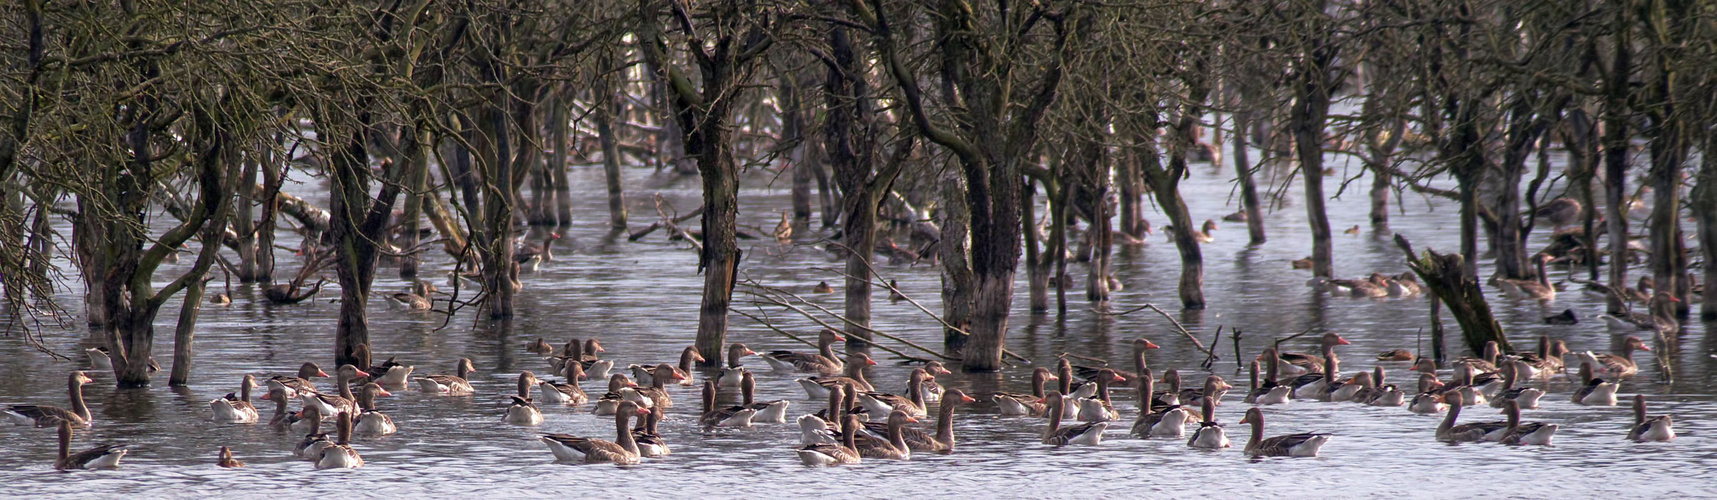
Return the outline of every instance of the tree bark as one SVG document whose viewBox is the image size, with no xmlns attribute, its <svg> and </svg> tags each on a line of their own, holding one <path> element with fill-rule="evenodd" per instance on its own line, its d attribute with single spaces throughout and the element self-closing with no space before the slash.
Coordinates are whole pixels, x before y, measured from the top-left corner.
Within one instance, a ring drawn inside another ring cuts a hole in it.
<svg viewBox="0 0 1717 500">
<path fill-rule="evenodd" d="M 954 328 L 944 327 L 944 348 L 949 354 L 962 353 L 970 336 L 975 280 L 970 267 L 970 245 L 969 234 L 970 214 L 965 203 L 965 188 L 963 179 L 956 176 L 946 176 L 940 184 L 942 214 L 938 247 L 938 259 L 942 265 L 942 283 L 943 319 Z"/>
<path fill-rule="evenodd" d="M 1245 131 L 1249 130 L 1253 113 L 1250 108 L 1238 107 L 1232 115 L 1236 132 L 1231 135 L 1235 171 L 1240 188 L 1242 207 L 1246 214 L 1249 239 L 1250 245 L 1263 245 L 1267 239 L 1264 224 L 1263 213 L 1253 174 L 1253 166 L 1250 160 L 1249 152 L 1248 135 Z"/>
<path fill-rule="evenodd" d="M 1717 284 L 1717 154 L 1712 154 L 1717 148 L 1717 135 L 1707 134 L 1702 148 L 1701 165 L 1691 197 L 1703 259 L 1703 282 L 1706 288 L 1702 295 L 1701 318 L 1708 321 L 1717 320 L 1717 289 L 1713 289 Z"/>
<path fill-rule="evenodd" d="M 1313 242 L 1313 275 L 1323 277 L 1333 277 L 1333 257 L 1332 236 L 1325 205 L 1326 201 L 1323 186 L 1323 133 L 1335 82 L 1331 81 L 1330 72 L 1340 48 L 1324 37 L 1332 35 L 1305 26 L 1300 34 L 1304 53 L 1299 55 L 1301 64 L 1294 87 L 1294 99 L 1289 121 L 1289 126 L 1294 142 L 1304 183 L 1306 209 Z M 1323 1 L 1317 1 L 1304 15 L 1326 17 Z"/>
<path fill-rule="evenodd" d="M 603 161 L 610 214 L 610 229 L 617 232 L 626 230 L 628 223 L 628 216 L 623 193 L 620 165 L 621 155 L 613 124 L 622 114 L 616 109 L 619 105 L 618 92 L 612 76 L 605 74 L 599 82 L 598 101 L 595 105 L 599 140 L 603 154 Z M 564 151 L 565 137 L 564 116 L 556 118 L 556 151 Z M 563 113 L 563 106 L 556 106 L 555 113 L 558 117 Z M 568 211 L 570 215 L 570 199 Z"/>
<path fill-rule="evenodd" d="M 1622 9 L 1618 9 L 1612 22 L 1614 44 L 1611 67 L 1604 75 L 1605 93 L 1602 108 L 1603 130 L 1603 152 L 1608 235 L 1610 239 L 1608 286 L 1614 291 L 1627 287 L 1627 264 L 1629 260 L 1626 180 L 1630 136 L 1628 130 L 1630 115 L 1627 104 L 1631 74 L 1631 17 Z M 1629 310 L 1620 294 L 1611 294 L 1607 300 L 1607 310 L 1612 314 L 1622 314 Z"/>
<path fill-rule="evenodd" d="M 358 114 L 346 145 L 332 153 L 330 186 L 330 236 L 336 252 L 335 269 L 342 292 L 339 316 L 336 327 L 334 357 L 336 365 L 356 362 L 354 352 L 359 345 L 368 344 L 367 303 L 374 277 L 378 254 L 376 246 L 384 238 L 386 226 L 400 190 L 400 167 L 384 163 L 384 179 L 378 195 L 372 200 L 367 192 L 372 178 L 364 136 L 370 120 L 366 102 L 354 106 Z"/>
<path fill-rule="evenodd" d="M 1463 338 L 1472 353 L 1483 353 L 1487 342 L 1496 342 L 1503 353 L 1514 352 L 1501 327 L 1494 317 L 1476 278 L 1465 271 L 1466 266 L 1460 254 L 1443 255 L 1428 249 L 1423 257 L 1416 255 L 1407 239 L 1400 235 L 1395 235 L 1395 242 L 1406 254 L 1408 267 L 1420 277 L 1435 300 L 1448 307 L 1450 312 L 1461 326 Z"/>
</svg>

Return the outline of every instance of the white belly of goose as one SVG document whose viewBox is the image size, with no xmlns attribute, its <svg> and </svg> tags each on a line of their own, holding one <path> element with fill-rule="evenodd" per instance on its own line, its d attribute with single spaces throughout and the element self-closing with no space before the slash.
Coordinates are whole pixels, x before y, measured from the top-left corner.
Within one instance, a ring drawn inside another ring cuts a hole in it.
<svg viewBox="0 0 1717 500">
<path fill-rule="evenodd" d="M 505 420 L 508 424 L 531 426 L 537 425 L 543 423 L 543 417 L 540 411 L 536 408 L 532 406 L 520 405 L 515 405 L 508 408 Z"/>
<path fill-rule="evenodd" d="M 230 423 L 253 424 L 259 420 L 259 413 L 253 408 L 238 408 L 230 401 L 223 398 L 210 401 L 210 407 L 214 414 L 213 420 L 218 423 Z"/>
</svg>

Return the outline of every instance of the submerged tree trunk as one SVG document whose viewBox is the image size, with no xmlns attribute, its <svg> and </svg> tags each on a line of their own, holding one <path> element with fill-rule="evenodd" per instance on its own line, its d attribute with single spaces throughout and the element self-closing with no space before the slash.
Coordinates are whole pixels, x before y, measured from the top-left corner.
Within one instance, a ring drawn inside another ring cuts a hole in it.
<svg viewBox="0 0 1717 500">
<path fill-rule="evenodd" d="M 1707 134 L 1702 148 L 1701 164 L 1696 183 L 1691 196 L 1691 201 L 1697 225 L 1697 232 L 1703 257 L 1703 282 L 1706 288 L 1702 295 L 1701 318 L 1708 321 L 1717 319 L 1717 291 L 1712 288 L 1717 285 L 1717 153 L 1717 135 Z"/>
<path fill-rule="evenodd" d="M 1034 315 L 1046 313 L 1048 309 L 1048 297 L 1050 269 L 1047 260 L 1043 256 L 1042 243 L 1045 237 L 1036 221 L 1036 203 L 1031 181 L 1027 180 L 1026 188 L 1022 193 L 1022 220 L 1024 235 L 1024 258 L 1027 266 L 1028 294 L 1028 311 Z M 1065 288 L 1065 283 L 1057 282 L 1056 288 Z"/>
<path fill-rule="evenodd" d="M 374 277 L 378 255 L 377 243 L 384 240 L 386 227 L 400 190 L 401 167 L 385 161 L 379 194 L 373 200 L 368 193 L 372 178 L 364 136 L 370 120 L 366 102 L 353 106 L 358 114 L 356 122 L 351 124 L 346 145 L 333 152 L 331 162 L 330 191 L 330 236 L 336 252 L 335 267 L 342 292 L 339 317 L 336 325 L 334 358 L 337 365 L 356 361 L 353 353 L 359 345 L 368 344 L 367 303 Z"/>
<path fill-rule="evenodd" d="M 1303 66 L 1297 70 L 1298 80 L 1292 83 L 1294 99 L 1288 123 L 1304 182 L 1306 211 L 1313 241 L 1313 275 L 1321 277 L 1333 277 L 1333 257 L 1332 236 L 1325 205 L 1326 201 L 1323 185 L 1323 134 L 1334 88 L 1339 82 L 1332 81 L 1330 73 L 1340 48 L 1325 37 L 1334 35 L 1304 26 L 1299 34 L 1304 53 L 1299 55 Z M 1305 15 L 1321 18 L 1327 15 L 1322 8 L 1325 2 L 1319 1 Z"/>
<path fill-rule="evenodd" d="M 1579 238 L 1581 245 L 1580 251 L 1591 282 L 1600 280 L 1596 196 L 1593 190 L 1592 182 L 1595 177 L 1598 154 L 1598 140 L 1590 116 L 1582 109 L 1575 109 L 1567 114 L 1565 132 L 1562 137 L 1569 160 L 1568 179 L 1569 187 L 1582 207 L 1582 214 Z"/>
<path fill-rule="evenodd" d="M 1428 249 L 1423 256 L 1416 255 L 1407 239 L 1400 235 L 1395 235 L 1395 242 L 1406 254 L 1408 267 L 1418 275 L 1432 295 L 1432 299 L 1445 305 L 1460 325 L 1466 345 L 1475 354 L 1484 352 L 1484 346 L 1489 342 L 1496 342 L 1502 353 L 1514 352 L 1501 327 L 1494 317 L 1475 276 L 1468 274 L 1461 254 L 1443 255 Z"/>
<path fill-rule="evenodd" d="M 610 229 L 617 232 L 626 230 L 628 224 L 628 217 L 623 194 L 620 165 L 621 155 L 613 124 L 623 115 L 618 108 L 620 104 L 612 76 L 605 75 L 600 79 L 595 112 L 595 119 L 598 131 L 598 137 L 602 151 L 610 217 Z M 565 156 L 565 128 L 564 106 L 556 105 L 553 115 L 557 156 Z M 569 224 L 569 220 L 563 220 L 562 225 Z"/>
<path fill-rule="evenodd" d="M 212 214 L 201 230 L 200 238 L 202 247 L 193 268 L 185 276 L 189 278 L 175 331 L 174 357 L 169 380 L 169 386 L 180 387 L 187 385 L 193 361 L 194 334 L 205 291 L 208 271 L 218 258 L 224 234 L 237 197 L 228 194 L 237 192 L 237 186 L 248 185 L 253 182 L 251 177 L 229 173 L 222 175 L 217 171 L 213 174 L 219 177 L 220 191 L 206 193 L 217 195 L 220 202 L 211 210 Z M 225 146 L 232 140 L 223 132 L 216 132 L 218 144 L 213 153 L 225 167 L 242 164 L 236 149 Z M 251 164 L 237 168 L 243 173 L 253 173 Z"/>
<path fill-rule="evenodd" d="M 1263 213 L 1253 174 L 1253 166 L 1250 160 L 1250 155 L 1247 131 L 1250 127 L 1253 112 L 1248 107 L 1240 107 L 1232 114 L 1235 131 L 1231 136 L 1235 173 L 1239 184 L 1242 207 L 1246 215 L 1250 245 L 1263 245 L 1267 239 L 1264 224 Z"/>
<path fill-rule="evenodd" d="M 399 236 L 396 246 L 405 254 L 401 256 L 400 278 L 410 280 L 417 277 L 421 260 L 420 253 L 416 251 L 420 241 L 420 231 L 423 208 L 423 199 L 429 190 L 429 164 L 433 134 L 427 123 L 420 123 L 415 126 L 404 128 L 402 146 L 407 170 L 404 180 L 406 185 L 403 196 L 404 200 L 400 221 Z"/>
<path fill-rule="evenodd" d="M 1631 68 L 1631 30 L 1628 19 L 1632 18 L 1627 12 L 1617 12 L 1612 24 L 1617 30 L 1612 35 L 1615 41 L 1612 65 L 1604 74 L 1605 92 L 1602 111 L 1604 136 L 1602 140 L 1608 235 L 1610 239 L 1608 286 L 1613 290 L 1621 290 L 1627 286 L 1627 265 L 1629 261 L 1626 178 L 1628 167 L 1627 157 L 1630 137 L 1628 129 L 1630 118 L 1627 105 Z M 1629 311 L 1624 297 L 1617 294 L 1611 294 L 1607 301 L 1607 310 L 1612 314 L 1620 314 Z"/>
<path fill-rule="evenodd" d="M 938 245 L 938 259 L 941 263 L 943 318 L 951 327 L 944 327 L 944 348 L 949 354 L 962 353 L 969 338 L 975 280 L 972 274 L 969 260 L 970 246 L 969 233 L 970 215 L 965 204 L 965 182 L 957 176 L 947 175 L 940 183 L 942 216 L 940 221 L 940 237 Z"/>
</svg>

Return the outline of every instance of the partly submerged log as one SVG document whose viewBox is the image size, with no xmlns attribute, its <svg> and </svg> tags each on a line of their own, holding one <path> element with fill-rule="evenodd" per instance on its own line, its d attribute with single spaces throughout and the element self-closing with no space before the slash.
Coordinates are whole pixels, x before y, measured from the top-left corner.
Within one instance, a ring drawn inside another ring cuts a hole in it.
<svg viewBox="0 0 1717 500">
<path fill-rule="evenodd" d="M 1409 241 L 1398 233 L 1393 240 L 1405 252 L 1408 267 L 1419 276 L 1425 287 L 1432 292 L 1433 297 L 1447 307 L 1449 313 L 1454 316 L 1461 327 L 1463 340 L 1473 353 L 1482 353 L 1486 342 L 1496 342 L 1502 353 L 1509 353 L 1513 351 L 1500 325 L 1495 318 L 1484 296 L 1478 280 L 1468 277 L 1464 270 L 1465 262 L 1460 254 L 1443 255 L 1428 249 L 1422 258 L 1414 252 Z"/>
</svg>

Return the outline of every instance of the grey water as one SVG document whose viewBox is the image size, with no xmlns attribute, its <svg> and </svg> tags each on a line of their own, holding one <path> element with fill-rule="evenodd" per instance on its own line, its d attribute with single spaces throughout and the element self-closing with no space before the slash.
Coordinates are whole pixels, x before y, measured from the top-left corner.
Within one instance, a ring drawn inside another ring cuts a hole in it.
<svg viewBox="0 0 1717 500">
<path fill-rule="evenodd" d="M 673 389 L 676 404 L 661 429 L 674 454 L 630 467 L 558 464 L 536 436 L 547 431 L 612 438 L 613 421 L 582 408 L 544 406 L 546 422 L 533 428 L 504 424 L 500 418 L 520 370 L 548 371 L 522 344 L 541 337 L 558 346 L 568 338 L 599 338 L 617 364 L 673 362 L 696 332 L 700 284 L 694 250 L 656 234 L 634 243 L 609 238 L 601 169 L 574 168 L 575 222 L 541 270 L 524 275 L 516 319 L 504 323 L 478 319 L 470 308 L 455 317 L 392 309 L 379 295 L 369 303 L 372 346 L 379 360 L 393 355 L 422 374 L 449 372 L 458 357 L 476 361 L 475 397 L 432 396 L 405 389 L 377 402 L 399 424 L 398 434 L 354 442 L 368 466 L 346 471 L 317 471 L 290 452 L 298 438 L 262 425 L 215 425 L 207 402 L 236 389 L 242 375 L 290 373 L 303 361 L 330 361 L 338 291 L 295 306 L 268 305 L 254 286 L 233 284 L 231 306 L 203 306 L 195 343 L 197 358 L 189 388 L 169 389 L 163 371 L 151 389 L 115 390 L 111 373 L 95 371 L 86 392 L 96 423 L 76 437 L 77 450 L 101 442 L 126 442 L 131 448 L 120 470 L 56 473 L 53 430 L 0 426 L 0 493 L 75 497 L 326 496 L 520 497 L 565 494 L 598 497 L 780 496 L 1115 497 L 1628 497 L 1717 496 L 1709 475 L 1717 460 L 1712 441 L 1717 342 L 1697 320 L 1687 324 L 1671 362 L 1679 378 L 1673 385 L 1653 383 L 1655 360 L 1641 352 L 1642 374 L 1622 383 L 1622 395 L 1648 394 L 1653 412 L 1674 414 L 1679 440 L 1641 445 L 1623 439 L 1632 417 L 1627 407 L 1584 407 L 1567 402 L 1572 385 L 1563 377 L 1547 383 L 1542 409 L 1527 411 L 1524 418 L 1561 424 L 1554 446 L 1442 445 L 1432 438 L 1439 417 L 1347 403 L 1299 402 L 1265 409 L 1270 435 L 1316 430 L 1335 434 L 1319 458 L 1248 460 L 1242 455 L 1245 374 L 1238 372 L 1228 332 L 1240 328 L 1245 361 L 1272 340 L 1308 330 L 1315 333 L 1287 344 L 1309 352 L 1316 332 L 1337 332 L 1353 342 L 1342 351 L 1348 372 L 1371 368 L 1376 351 L 1421 348 L 1419 332 L 1428 325 L 1427 300 L 1330 297 L 1303 286 L 1309 272 L 1290 269 L 1289 261 L 1309 255 L 1310 242 L 1297 180 L 1267 217 L 1268 245 L 1248 247 L 1243 223 L 1225 223 L 1205 249 L 1207 311 L 1178 313 L 1178 253 L 1159 233 L 1144 246 L 1116 250 L 1113 271 L 1126 288 L 1114 294 L 1111 311 L 1157 303 L 1206 343 L 1223 327 L 1213 370 L 1238 387 L 1216 411 L 1235 444 L 1229 450 L 1199 451 L 1178 440 L 1141 440 L 1124 435 L 1135 412 L 1131 390 L 1116 391 L 1121 418 L 1098 447 L 1053 448 L 1039 443 L 1043 419 L 1000 417 L 989 393 L 1027 390 L 1031 366 L 1023 364 L 1001 373 L 943 375 L 940 383 L 965 390 L 981 401 L 956 414 L 957 451 L 949 455 L 916 454 L 907 462 L 872 460 L 851 467 L 807 468 L 796 459 L 797 426 L 782 423 L 706 432 L 694 425 L 699 400 L 695 389 Z M 1027 314 L 1023 266 L 1008 338 L 1008 349 L 1045 366 L 1065 351 L 1126 364 L 1128 341 L 1143 336 L 1164 347 L 1148 354 L 1154 370 L 1179 369 L 1191 380 L 1201 380 L 1203 354 L 1149 310 L 1119 316 L 1094 314 L 1075 287 L 1065 319 Z M 13 337 L 0 344 L 0 404 L 66 404 L 65 375 L 88 365 L 82 348 L 96 345 L 77 316 L 43 329 L 47 346 L 73 359 L 56 361 Z M 1578 293 L 1577 286 L 1547 304 L 1491 298 L 1513 341 L 1529 347 L 1540 333 L 1565 340 L 1573 350 L 1612 351 L 1628 333 L 1605 328 L 1602 299 Z M 742 270 L 750 279 L 790 289 L 837 311 L 841 296 L 808 293 L 819 280 L 840 286 L 839 264 L 818 247 L 824 231 L 800 226 L 793 245 L 747 240 Z M 1363 177 L 1329 207 L 1339 277 L 1406 270 L 1390 236 L 1369 228 Z M 1458 249 L 1455 206 L 1408 193 L 1389 224 L 1420 248 Z M 624 171 L 634 230 L 656 218 L 650 195 L 660 193 L 682 211 L 698 206 L 699 183 L 639 168 Z M 767 172 L 750 174 L 742 191 L 741 224 L 765 235 L 789 204 L 787 180 Z M 1200 164 L 1183 186 L 1195 219 L 1218 218 L 1236 210 L 1230 171 Z M 907 303 L 889 303 L 884 290 L 875 305 L 875 327 L 928 346 L 940 346 L 940 325 Z M 878 271 L 932 311 L 940 311 L 937 269 L 879 258 Z M 792 379 L 749 357 L 763 399 L 792 399 L 791 418 L 820 408 Z M 736 314 L 728 338 L 759 351 L 806 348 Z M 869 377 L 884 390 L 901 391 L 909 369 L 881 354 Z M 777 307 L 762 310 L 785 330 L 814 336 L 816 324 Z M 169 364 L 176 303 L 159 315 L 157 357 Z M 72 312 L 83 310 L 74 267 L 62 259 L 66 276 L 58 299 Z M 290 190 L 320 202 L 326 198 L 320 181 L 296 172 Z M 375 285 L 378 295 L 407 289 L 394 267 L 383 267 Z M 1571 307 L 1584 319 L 1576 326 L 1546 326 L 1540 318 Z M 248 468 L 223 470 L 213 464 L 219 446 L 230 446 Z M 440 283 L 452 264 L 436 250 L 422 274 Z M 1472 407 L 1462 421 L 1501 419 L 1492 407 Z M 1394 382 L 1408 384 L 1404 363 L 1386 362 Z M 1328 190 L 1359 167 L 1337 163 Z M 298 260 L 281 250 L 281 275 L 297 271 Z M 187 259 L 160 272 L 162 282 L 190 266 Z M 1542 248 L 1549 230 L 1535 232 L 1528 249 Z M 735 297 L 736 308 L 759 312 L 747 298 Z M 1161 213 L 1146 213 L 1155 226 L 1167 224 Z M 602 381 L 587 381 L 584 389 L 601 393 Z M 273 405 L 259 401 L 265 421 Z"/>
</svg>

